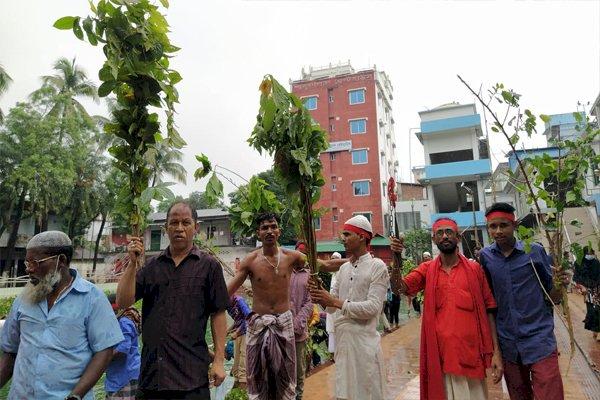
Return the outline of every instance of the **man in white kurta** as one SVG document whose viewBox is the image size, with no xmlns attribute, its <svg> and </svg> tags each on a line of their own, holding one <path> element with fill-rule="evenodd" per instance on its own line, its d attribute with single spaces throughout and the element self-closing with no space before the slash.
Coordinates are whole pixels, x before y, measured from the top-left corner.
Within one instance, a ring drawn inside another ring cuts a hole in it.
<svg viewBox="0 0 600 400">
<path fill-rule="evenodd" d="M 335 339 L 336 395 L 337 399 L 352 400 L 384 400 L 384 366 L 379 333 L 376 329 L 379 316 L 382 310 L 389 281 L 388 271 L 383 261 L 370 255 L 367 250 L 367 246 L 372 236 L 372 228 L 365 216 L 355 216 L 346 222 L 342 232 L 342 236 L 347 256 L 351 256 L 352 261 L 344 263 L 338 273 L 330 294 L 326 291 L 312 288 L 311 293 L 313 301 L 325 306 L 328 313 L 335 313 Z"/>
</svg>

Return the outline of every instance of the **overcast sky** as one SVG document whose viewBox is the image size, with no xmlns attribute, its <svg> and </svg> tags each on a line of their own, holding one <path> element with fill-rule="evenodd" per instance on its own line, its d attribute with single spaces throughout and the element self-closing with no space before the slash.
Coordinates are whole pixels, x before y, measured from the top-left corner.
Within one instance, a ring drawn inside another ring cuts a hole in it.
<svg viewBox="0 0 600 400">
<path fill-rule="evenodd" d="M 283 83 L 299 78 L 301 69 L 349 60 L 356 69 L 374 66 L 387 72 L 394 87 L 393 114 L 403 181 L 409 179 L 409 128 L 419 126 L 418 112 L 453 101 L 468 103 L 474 100 L 456 78 L 459 73 L 475 87 L 490 87 L 499 81 L 523 94 L 522 104 L 538 113 L 552 114 L 576 111 L 578 102 L 593 102 L 600 92 L 600 1 L 309 1 L 171 0 L 171 8 L 166 11 L 172 42 L 182 48 L 171 64 L 185 78 L 178 86 L 180 97 L 177 120 L 180 132 L 187 142 L 185 166 L 189 174 L 188 185 L 175 187 L 180 194 L 203 189 L 205 182 L 195 183 L 191 175 L 197 166 L 194 155 L 203 152 L 215 163 L 232 169 L 246 178 L 269 167 L 272 161 L 248 147 L 246 141 L 252 129 L 258 108 L 258 86 L 264 74 L 270 73 Z M 102 49 L 77 40 L 71 32 L 55 30 L 52 25 L 57 18 L 67 15 L 87 15 L 89 11 L 87 0 L 3 0 L 0 9 L 0 62 L 14 79 L 11 89 L 0 99 L 0 107 L 6 112 L 18 101 L 22 101 L 40 85 L 39 75 L 50 74 L 53 62 L 60 57 L 75 58 L 94 81 L 103 62 Z M 506 147 L 500 137 L 491 137 L 494 166 L 501 159 Z M 423 152 L 413 135 L 412 146 L 412 165 L 423 165 Z M 105 113 L 103 108 L 90 103 L 89 108 L 92 113 Z M 545 145 L 544 140 L 537 138 L 532 144 Z"/>
</svg>

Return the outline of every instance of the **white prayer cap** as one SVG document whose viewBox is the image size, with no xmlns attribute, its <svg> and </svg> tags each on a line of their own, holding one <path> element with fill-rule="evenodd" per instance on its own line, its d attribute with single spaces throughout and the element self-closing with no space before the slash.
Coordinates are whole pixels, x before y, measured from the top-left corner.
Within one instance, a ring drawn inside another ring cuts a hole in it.
<svg viewBox="0 0 600 400">
<path fill-rule="evenodd" d="M 344 229 L 346 229 L 346 225 L 348 225 L 359 229 L 368 232 L 372 237 L 373 231 L 372 226 L 371 224 L 365 216 L 361 215 L 356 215 L 346 221 L 344 225 Z"/>
<path fill-rule="evenodd" d="M 60 231 L 45 231 L 34 236 L 28 243 L 26 248 L 27 250 L 37 248 L 52 248 L 69 247 L 73 245 L 69 237 L 64 233 Z"/>
<path fill-rule="evenodd" d="M 430 252 L 425 251 L 424 253 L 423 251 L 423 257 L 432 257 L 430 253 Z"/>
<path fill-rule="evenodd" d="M 340 259 L 342 258 L 340 253 L 339 252 L 335 252 L 331 255 L 331 259 Z"/>
</svg>

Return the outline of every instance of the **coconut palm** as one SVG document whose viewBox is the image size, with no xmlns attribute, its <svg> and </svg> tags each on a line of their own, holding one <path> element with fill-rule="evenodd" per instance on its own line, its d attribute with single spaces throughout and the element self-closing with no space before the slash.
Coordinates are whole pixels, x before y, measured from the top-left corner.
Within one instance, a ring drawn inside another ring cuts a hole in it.
<svg viewBox="0 0 600 400">
<path fill-rule="evenodd" d="M 90 98 L 97 102 L 99 101 L 96 85 L 87 78 L 87 74 L 82 68 L 75 64 L 75 58 L 71 61 L 65 58 L 59 58 L 52 68 L 58 72 L 53 75 L 46 75 L 41 77 L 43 83 L 42 87 L 31 94 L 32 100 L 40 100 L 44 98 L 50 98 L 50 109 L 47 114 L 52 116 L 61 117 L 68 115 L 78 114 L 85 118 L 91 118 L 83 106 L 77 99 L 79 97 Z"/>
<path fill-rule="evenodd" d="M 168 175 L 180 183 L 186 183 L 186 176 L 187 172 L 181 163 L 183 160 L 183 153 L 179 150 L 159 143 L 156 144 L 156 149 L 149 150 L 149 154 L 152 173 L 151 186 L 161 182 L 164 175 Z"/>
<path fill-rule="evenodd" d="M 1 64 L 0 67 L 0 97 L 8 88 L 8 87 L 12 81 L 12 79 L 5 70 L 3 66 Z M 4 122 L 3 121 L 3 114 L 1 108 L 0 110 L 0 123 Z"/>
</svg>

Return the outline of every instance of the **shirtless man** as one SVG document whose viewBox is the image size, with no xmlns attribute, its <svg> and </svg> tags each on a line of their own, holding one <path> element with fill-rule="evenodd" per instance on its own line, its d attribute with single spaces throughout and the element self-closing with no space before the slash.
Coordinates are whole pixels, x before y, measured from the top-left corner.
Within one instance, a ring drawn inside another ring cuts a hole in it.
<svg viewBox="0 0 600 400">
<path fill-rule="evenodd" d="M 290 310 L 289 297 L 290 277 L 294 267 L 305 263 L 305 256 L 297 251 L 279 248 L 278 239 L 281 233 L 279 225 L 279 217 L 273 213 L 264 213 L 256 216 L 257 235 L 263 246 L 249 254 L 242 262 L 235 276 L 228 284 L 228 291 L 230 295 L 234 294 L 247 278 L 251 280 L 253 295 L 252 313 L 248 316 L 247 341 L 247 384 L 248 392 L 250 400 L 291 400 L 295 399 L 296 378 L 295 341 L 292 312 Z M 342 265 L 346 260 L 330 260 L 326 262 L 319 261 L 324 266 Z"/>
</svg>

